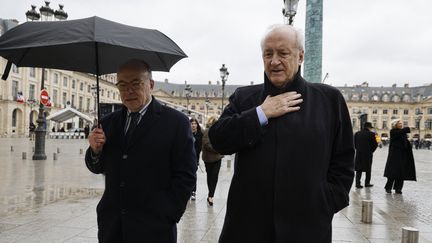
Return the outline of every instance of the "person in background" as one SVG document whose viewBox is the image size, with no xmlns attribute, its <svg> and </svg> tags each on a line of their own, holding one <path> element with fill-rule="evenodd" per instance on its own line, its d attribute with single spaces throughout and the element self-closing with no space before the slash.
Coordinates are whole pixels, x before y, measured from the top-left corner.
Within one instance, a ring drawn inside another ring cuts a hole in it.
<svg viewBox="0 0 432 243">
<path fill-rule="evenodd" d="M 208 133 L 210 128 L 218 119 L 214 116 L 209 118 L 206 124 L 206 128 L 207 128 L 204 132 L 202 142 L 202 152 L 203 150 L 202 158 L 204 162 L 206 170 L 207 176 L 207 184 L 209 192 L 208 193 L 207 202 L 209 206 L 213 206 L 214 201 L 213 200 L 216 187 L 218 180 L 219 173 L 223 156 L 213 149 L 212 145 L 209 139 Z"/>
<path fill-rule="evenodd" d="M 392 128 L 390 131 L 390 138 L 389 151 L 385 168 L 384 175 L 387 179 L 387 182 L 385 186 L 386 193 L 390 193 L 393 188 L 397 194 L 402 194 L 402 190 L 404 182 L 404 180 L 409 180 L 416 181 L 416 175 L 414 159 L 412 151 L 412 147 L 406 135 L 411 132 L 409 127 L 403 127 L 401 120 L 397 119 L 392 121 Z"/>
<path fill-rule="evenodd" d="M 105 191 L 97 207 L 98 236 L 99 242 L 131 243 L 136 242 L 156 242 L 173 243 L 177 241 L 177 233 L 176 224 L 183 215 L 192 190 L 196 182 L 196 160 L 190 123 L 187 117 L 178 111 L 163 105 L 151 95 L 154 85 L 150 68 L 144 61 L 132 59 L 119 67 L 117 74 L 117 87 L 120 93 L 123 108 L 104 117 L 101 121 L 101 126 L 92 130 L 88 138 L 90 145 L 86 152 L 85 161 L 87 168 L 93 173 L 105 175 Z"/>
<path fill-rule="evenodd" d="M 303 34 L 291 25 L 274 25 L 269 28 L 261 42 L 262 57 L 264 65 L 264 83 L 239 88 L 230 96 L 228 105 L 217 122 L 210 128 L 209 137 L 213 148 L 221 154 L 235 154 L 234 173 L 229 191 L 225 219 L 219 243 L 244 242 L 303 242 L 330 243 L 332 238 L 332 220 L 334 214 L 349 204 L 349 194 L 354 175 L 354 153 L 351 120 L 344 98 L 338 89 L 321 83 L 309 83 L 301 77 L 300 67 L 304 57 Z"/>
<path fill-rule="evenodd" d="M 195 118 L 191 118 L 190 121 L 191 125 L 192 133 L 194 137 L 194 145 L 197 161 L 196 160 L 198 168 L 199 166 L 199 160 L 202 147 L 202 140 L 203 134 L 201 130 L 201 128 L 197 119 Z M 195 182 L 195 186 L 193 189 L 191 196 L 191 200 L 196 200 L 196 188 L 197 190 L 196 183 Z"/>
<path fill-rule="evenodd" d="M 356 188 L 364 188 L 361 184 L 361 180 L 362 172 L 365 172 L 366 176 L 365 181 L 365 187 L 371 187 L 374 185 L 370 183 L 371 177 L 371 173 L 373 157 L 373 153 L 376 149 L 378 144 L 376 138 L 375 133 L 371 131 L 373 128 L 371 122 L 365 122 L 363 130 L 356 132 L 354 136 L 354 143 L 356 151 L 355 156 L 355 164 L 356 178 L 355 180 L 356 184 Z"/>
</svg>

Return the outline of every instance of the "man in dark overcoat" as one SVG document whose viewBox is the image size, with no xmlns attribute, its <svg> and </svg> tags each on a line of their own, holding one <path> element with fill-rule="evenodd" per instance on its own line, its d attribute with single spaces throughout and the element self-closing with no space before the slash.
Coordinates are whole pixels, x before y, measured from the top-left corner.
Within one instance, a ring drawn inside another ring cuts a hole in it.
<svg viewBox="0 0 432 243">
<path fill-rule="evenodd" d="M 370 130 L 373 129 L 371 122 L 365 122 L 364 126 L 362 130 L 355 133 L 354 138 L 354 143 L 356 152 L 355 157 L 356 184 L 356 188 L 364 188 L 361 184 L 361 180 L 362 172 L 365 172 L 366 176 L 365 181 L 365 187 L 371 187 L 374 185 L 370 183 L 371 177 L 371 172 L 373 157 L 373 153 L 376 149 L 378 145 L 376 140 L 375 133 Z"/>
<path fill-rule="evenodd" d="M 303 38 L 301 32 L 288 25 L 277 25 L 271 27 L 261 42 L 265 73 L 263 84 L 238 88 L 230 98 L 230 102 L 219 119 L 209 132 L 211 142 L 215 149 L 222 154 L 236 153 L 234 172 L 229 192 L 225 219 L 219 242 L 224 243 L 246 242 L 250 243 L 275 242 L 331 242 L 332 220 L 334 214 L 349 204 L 349 193 L 354 177 L 354 154 L 352 129 L 349 113 L 343 97 L 337 89 L 327 85 L 309 83 L 300 76 L 300 66 L 304 58 Z"/>
<path fill-rule="evenodd" d="M 120 67 L 117 76 L 117 84 L 123 105 L 123 109 L 110 114 L 101 121 L 101 127 L 93 130 L 89 136 L 90 147 L 86 153 L 85 161 L 88 169 L 94 173 L 103 173 L 105 177 L 105 191 L 97 207 L 98 234 L 99 242 L 127 243 L 140 242 L 176 242 L 176 224 L 184 212 L 193 187 L 195 184 L 197 167 L 192 134 L 189 121 L 185 115 L 158 102 L 151 94 L 154 84 L 148 64 L 138 60 L 131 60 Z"/>
</svg>

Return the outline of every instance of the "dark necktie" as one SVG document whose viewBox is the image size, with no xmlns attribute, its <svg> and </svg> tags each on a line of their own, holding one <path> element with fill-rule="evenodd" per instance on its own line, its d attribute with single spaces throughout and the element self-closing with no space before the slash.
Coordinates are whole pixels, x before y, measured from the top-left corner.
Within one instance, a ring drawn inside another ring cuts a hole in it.
<svg viewBox="0 0 432 243">
<path fill-rule="evenodd" d="M 140 113 L 138 112 L 133 112 L 129 114 L 130 118 L 130 121 L 128 129 L 125 136 L 126 140 L 126 143 L 129 143 L 133 133 L 138 123 L 138 120 L 140 116 Z"/>
</svg>

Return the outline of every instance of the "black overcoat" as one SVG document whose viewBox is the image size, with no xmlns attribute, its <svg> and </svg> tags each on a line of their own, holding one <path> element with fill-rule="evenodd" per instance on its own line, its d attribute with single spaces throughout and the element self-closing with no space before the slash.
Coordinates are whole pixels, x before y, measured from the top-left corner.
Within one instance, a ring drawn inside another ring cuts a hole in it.
<svg viewBox="0 0 432 243">
<path fill-rule="evenodd" d="M 355 155 L 355 170 L 358 171 L 370 172 L 371 170 L 373 158 L 373 153 L 377 147 L 377 142 L 375 137 L 375 133 L 372 132 L 365 128 L 361 131 L 357 132 L 354 136 L 354 143 L 356 152 Z"/>
<path fill-rule="evenodd" d="M 298 73 L 293 81 L 283 90 L 276 89 L 265 76 L 264 84 L 238 88 L 230 98 L 230 102 L 219 119 L 209 132 L 211 142 L 215 149 L 223 154 L 236 153 L 234 171 L 228 197 L 226 216 L 219 242 L 226 243 L 246 242 L 250 243 L 275 242 L 331 242 L 331 222 L 334 214 L 349 204 L 348 197 L 354 174 L 354 159 L 353 137 L 350 117 L 343 97 L 337 89 L 327 85 L 307 83 Z M 261 126 L 255 108 L 261 105 L 267 95 L 274 95 L 287 91 L 296 91 L 302 94 L 303 102 L 299 111 L 286 114 L 280 117 L 269 120 L 267 126 Z"/>
<path fill-rule="evenodd" d="M 410 133 L 410 127 L 404 127 L 406 128 L 399 129 L 395 128 L 390 130 L 390 140 L 389 151 L 384 173 L 384 176 L 393 179 L 416 180 L 416 175 L 414 159 L 412 151 L 412 147 L 407 137 L 407 133 Z"/>
<path fill-rule="evenodd" d="M 197 167 L 190 123 L 187 117 L 178 111 L 162 105 L 153 98 L 145 114 L 136 128 L 131 139 L 130 145 L 126 145 L 124 135 L 126 115 L 126 109 L 114 112 L 102 120 L 102 127 L 106 136 L 106 141 L 98 164 L 92 164 L 90 149 L 86 152 L 86 164 L 91 172 L 105 174 L 105 191 L 97 207 L 98 231 L 99 242 L 176 242 L 176 224 L 180 219 L 185 210 L 186 205 L 196 181 L 196 173 Z"/>
</svg>

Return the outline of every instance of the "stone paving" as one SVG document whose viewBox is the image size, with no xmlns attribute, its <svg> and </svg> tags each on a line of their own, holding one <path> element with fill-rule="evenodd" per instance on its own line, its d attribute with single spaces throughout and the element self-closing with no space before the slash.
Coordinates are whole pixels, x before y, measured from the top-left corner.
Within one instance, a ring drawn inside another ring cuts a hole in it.
<svg viewBox="0 0 432 243">
<path fill-rule="evenodd" d="M 97 230 L 95 209 L 104 187 L 103 176 L 90 173 L 84 165 L 81 149 L 85 151 L 87 144 L 85 140 L 50 139 L 46 143 L 46 153 L 49 158 L 45 161 L 31 161 L 33 142 L 26 139 L 10 139 L 2 138 L 0 144 L 0 242 L 97 242 Z M 388 150 L 385 146 L 375 152 L 372 176 L 374 187 L 365 189 L 351 189 L 351 205 L 335 215 L 333 222 L 333 242 L 401 242 L 401 226 L 411 226 L 420 230 L 420 242 L 432 242 L 432 162 L 432 150 L 414 150 L 418 182 L 405 182 L 402 195 L 385 193 L 384 189 L 385 179 L 382 175 Z M 198 184 L 197 201 L 189 201 L 187 209 L 178 226 L 178 242 L 190 243 L 197 242 L 217 242 L 224 220 L 226 199 L 230 181 L 232 176 L 232 168 L 227 168 L 227 160 L 233 160 L 229 155 L 224 160 L 221 170 L 213 208 L 206 204 L 206 184 L 205 172 L 198 171 Z M 361 223 L 361 199 L 371 199 L 374 203 L 373 224 Z M 59 148 L 58 160 L 53 160 L 53 155 Z M 27 152 L 27 160 L 22 160 L 22 152 Z M 12 145 L 15 151 L 10 151 Z"/>
</svg>

